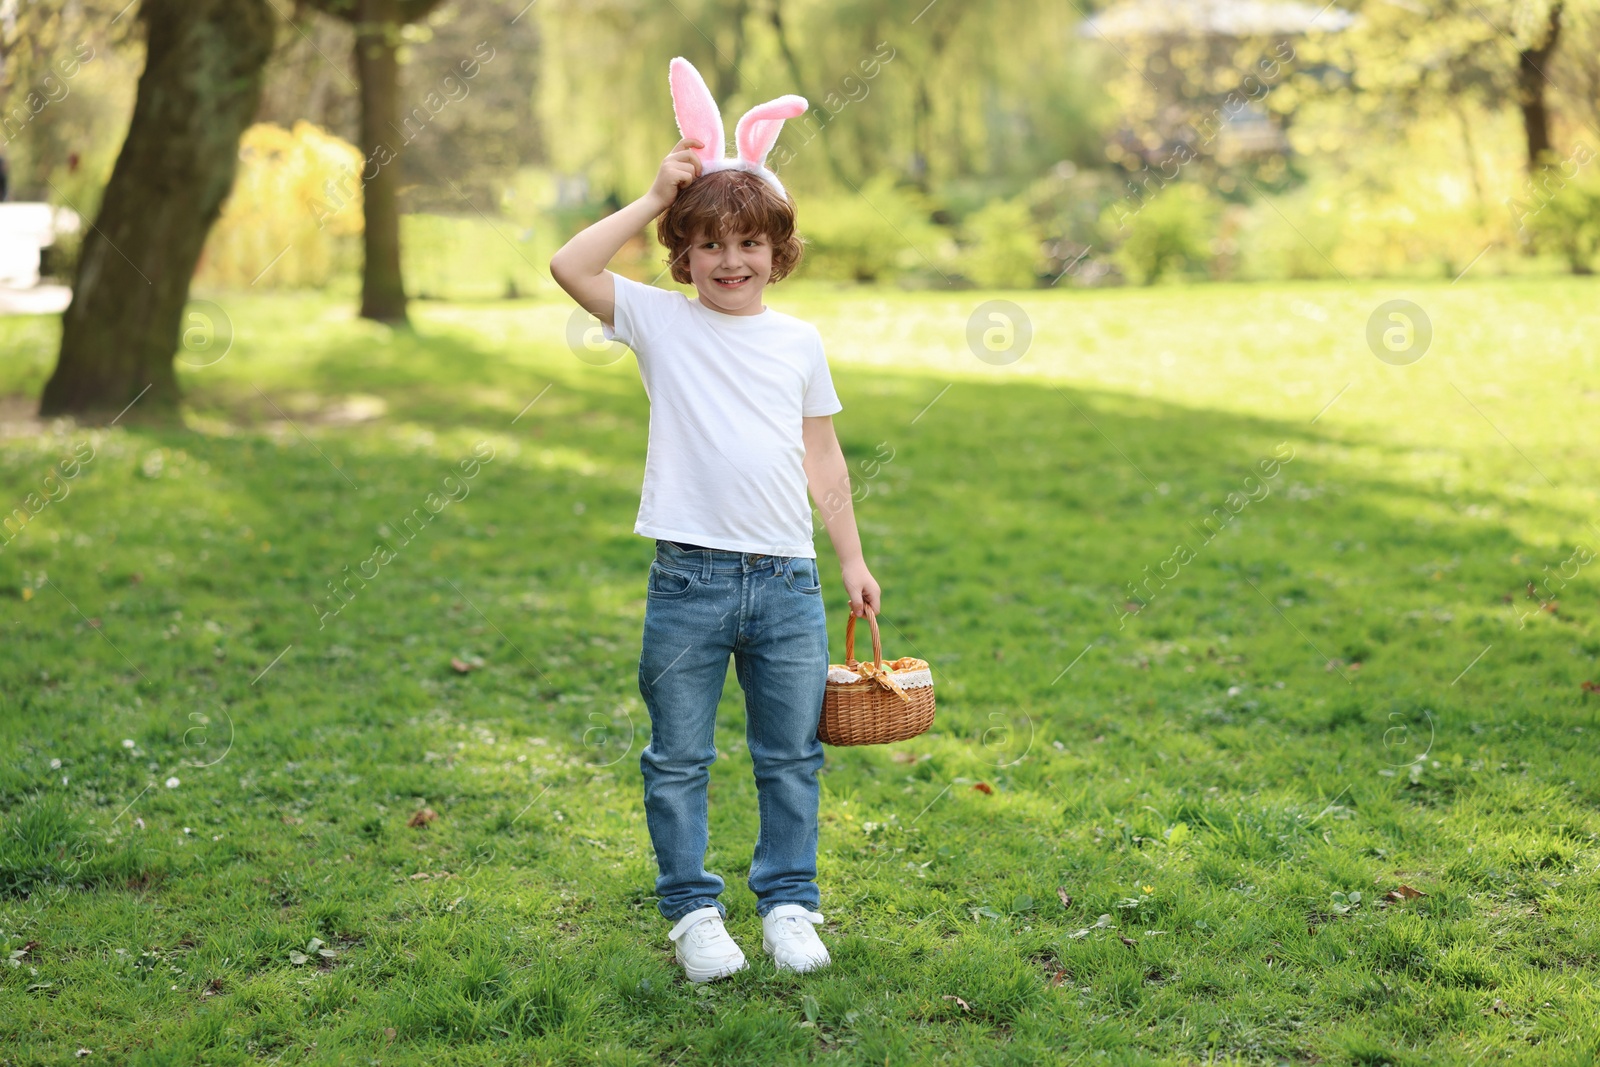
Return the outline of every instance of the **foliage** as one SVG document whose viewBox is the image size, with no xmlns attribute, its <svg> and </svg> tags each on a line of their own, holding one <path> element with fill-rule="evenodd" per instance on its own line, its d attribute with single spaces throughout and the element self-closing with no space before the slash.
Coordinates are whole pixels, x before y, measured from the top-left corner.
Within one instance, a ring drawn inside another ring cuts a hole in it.
<svg viewBox="0 0 1600 1067">
<path fill-rule="evenodd" d="M 44 201 L 71 207 L 87 220 L 93 219 L 131 114 L 142 54 L 139 42 L 131 39 L 137 19 L 113 20 L 124 5 L 110 0 L 35 0 L 25 4 L 0 5 L 0 155 L 8 163 L 11 200 Z"/>
<path fill-rule="evenodd" d="M 1203 273 L 1213 253 L 1212 245 L 1221 216 L 1221 204 L 1197 183 L 1181 182 L 1169 186 L 1143 203 L 1135 213 L 1128 215 L 1112 204 L 1103 217 L 1103 226 L 1112 241 L 1120 240 L 1114 257 L 1129 279 L 1137 283 L 1153 284 L 1168 275 Z"/>
<path fill-rule="evenodd" d="M 270 123 L 251 126 L 241 139 L 239 172 L 220 218 L 208 238 L 196 279 L 198 285 L 222 288 L 264 287 L 271 288 L 322 287 L 349 261 L 352 245 L 347 239 L 362 232 L 361 179 L 364 163 L 357 148 L 309 123 L 297 122 L 291 131 Z"/>
<path fill-rule="evenodd" d="M 1292 139 L 1308 163 L 1306 182 L 1286 192 L 1253 197 L 1237 239 L 1240 277 L 1256 278 L 1456 277 L 1470 266 L 1476 272 L 1506 271 L 1510 254 L 1519 245 L 1514 218 L 1503 202 L 1524 178 L 1517 154 L 1520 135 L 1515 120 L 1463 104 L 1409 123 L 1382 140 L 1359 137 L 1360 121 L 1334 102 L 1310 101 Z"/>
<path fill-rule="evenodd" d="M 1560 256 L 1574 275 L 1594 273 L 1596 256 L 1600 253 L 1600 160 L 1584 145 L 1581 153 L 1566 160 L 1551 159 L 1527 188 L 1527 200 L 1514 201 L 1513 211 L 1536 249 Z"/>
<path fill-rule="evenodd" d="M 807 248 L 796 276 L 861 281 L 887 280 L 901 274 L 932 272 L 943 254 L 940 231 L 928 221 L 928 210 L 923 199 L 913 190 L 897 186 L 889 175 L 881 175 L 858 190 L 798 199 L 797 226 Z"/>
<path fill-rule="evenodd" d="M 1078 14 L 1071 6 L 1004 0 L 978 6 L 894 0 L 759 4 L 736 0 L 688 0 L 676 5 L 601 6 L 562 0 L 535 9 L 549 50 L 537 89 L 551 164 L 564 171 L 585 173 L 601 193 L 629 201 L 646 189 L 660 159 L 677 139 L 664 83 L 667 63 L 676 54 L 691 59 L 708 79 L 730 131 L 742 110 L 783 93 L 798 92 L 813 106 L 809 116 L 788 122 L 779 142 L 780 173 L 797 198 L 831 187 L 847 189 L 886 173 L 933 193 L 950 181 L 977 175 L 1002 176 L 1016 183 L 1063 158 L 1091 159 L 1107 106 L 1094 82 L 1107 57 L 1076 34 Z"/>
<path fill-rule="evenodd" d="M 488 299 L 535 295 L 559 295 L 543 268 L 559 245 L 541 222 L 525 227 L 510 219 L 488 219 L 475 214 L 439 215 L 420 213 L 401 216 L 406 290 L 420 299 Z"/>
<path fill-rule="evenodd" d="M 961 252 L 960 267 L 963 274 L 982 288 L 1030 288 L 1037 283 L 1040 272 L 1041 238 L 1027 202 L 1021 198 L 1010 200 L 993 200 L 966 220 L 963 228 L 972 245 Z"/>
</svg>

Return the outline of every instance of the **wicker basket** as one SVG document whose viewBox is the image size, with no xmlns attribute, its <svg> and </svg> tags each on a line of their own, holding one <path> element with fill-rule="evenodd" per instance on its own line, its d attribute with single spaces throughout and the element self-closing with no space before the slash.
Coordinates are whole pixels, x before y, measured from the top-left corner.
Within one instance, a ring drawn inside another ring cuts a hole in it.
<svg viewBox="0 0 1600 1067">
<path fill-rule="evenodd" d="M 935 705 L 931 668 L 925 661 L 907 657 L 885 663 L 875 614 L 868 613 L 874 654 L 872 663 L 859 663 L 854 659 L 855 615 L 850 615 L 847 623 L 844 666 L 831 664 L 817 738 L 828 745 L 842 746 L 893 743 L 924 733 L 934 720 Z"/>
</svg>

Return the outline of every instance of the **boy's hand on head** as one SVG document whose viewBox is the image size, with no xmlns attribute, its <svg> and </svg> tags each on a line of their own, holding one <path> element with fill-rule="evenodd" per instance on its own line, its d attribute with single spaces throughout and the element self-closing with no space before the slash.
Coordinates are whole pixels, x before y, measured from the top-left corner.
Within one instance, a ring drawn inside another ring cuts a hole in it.
<svg viewBox="0 0 1600 1067">
<path fill-rule="evenodd" d="M 851 606 L 851 613 L 859 618 L 865 616 L 869 607 L 873 615 L 881 614 L 881 593 L 879 585 L 863 561 L 857 562 L 843 564 L 841 568 L 842 581 Z"/>
<path fill-rule="evenodd" d="M 702 171 L 702 161 L 693 149 L 704 147 L 702 141 L 684 137 L 663 160 L 648 195 L 653 203 L 659 204 L 658 214 L 674 202 L 681 188 L 699 177 Z"/>
</svg>

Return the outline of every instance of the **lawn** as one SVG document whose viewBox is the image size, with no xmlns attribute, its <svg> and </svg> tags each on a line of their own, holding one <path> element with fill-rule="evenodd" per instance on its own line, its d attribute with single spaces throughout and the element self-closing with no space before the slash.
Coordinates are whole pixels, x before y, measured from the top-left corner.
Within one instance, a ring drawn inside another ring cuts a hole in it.
<svg viewBox="0 0 1600 1067">
<path fill-rule="evenodd" d="M 1592 280 L 1473 280 L 1453 284 L 1232 286 L 995 294 L 776 287 L 769 302 L 821 328 L 845 409 L 834 419 L 856 478 L 866 558 L 884 588 L 884 652 L 932 662 L 940 708 L 932 732 L 902 745 L 827 750 L 819 880 L 833 967 L 801 977 L 766 967 L 746 876 L 757 815 L 739 687 L 730 676 L 719 713 L 709 861 L 752 969 L 707 987 L 680 978 L 656 906 L 637 760 L 649 728 L 635 678 L 650 542 L 633 534 L 649 412 L 632 358 L 580 361 L 564 344 L 570 307 L 556 302 L 418 303 L 412 335 L 356 321 L 346 296 L 220 296 L 235 337 L 223 359 L 183 369 L 191 430 L 30 428 L 24 414 L 51 366 L 55 323 L 0 318 L 0 500 L 48 502 L 0 543 L 0 1063 L 234 1064 L 1261 1063 L 1591 1063 L 1600 1052 L 1600 715 L 1596 584 L 1600 302 Z M 1372 310 L 1399 296 L 1427 310 L 1432 347 L 1406 367 L 1377 360 L 1364 339 Z M 967 349 L 968 316 L 991 297 L 1022 305 L 1034 336 L 1020 360 L 994 366 Z M 818 527 L 833 660 L 842 660 L 845 607 L 830 546 Z M 434 493 L 438 517 L 395 537 Z M 403 545 L 373 573 L 377 542 Z"/>
</svg>

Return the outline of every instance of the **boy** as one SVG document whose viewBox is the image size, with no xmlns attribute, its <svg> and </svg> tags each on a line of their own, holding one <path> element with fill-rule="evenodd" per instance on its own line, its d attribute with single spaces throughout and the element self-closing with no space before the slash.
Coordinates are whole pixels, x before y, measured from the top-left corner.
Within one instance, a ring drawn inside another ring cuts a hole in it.
<svg viewBox="0 0 1600 1067">
<path fill-rule="evenodd" d="M 716 759 L 714 723 L 731 653 L 747 705 L 747 737 L 758 789 L 759 835 L 748 877 L 763 927 L 763 947 L 778 968 L 805 972 L 830 963 L 815 926 L 823 921 L 816 878 L 818 781 L 824 753 L 817 735 L 828 665 L 828 634 L 806 497 L 844 501 L 823 514 L 853 615 L 880 612 L 880 588 L 865 564 L 851 504 L 848 471 L 830 416 L 841 409 L 815 327 L 762 305 L 763 288 L 790 273 L 802 254 L 792 199 L 756 175 L 736 169 L 702 174 L 699 140 L 686 137 L 667 155 L 646 195 L 574 236 L 549 263 L 556 283 L 635 351 L 651 409 L 646 466 L 635 533 L 657 539 L 650 571 L 638 682 L 653 728 L 640 760 L 647 822 L 658 864 L 658 910 L 670 922 L 676 957 L 691 981 L 711 981 L 746 967 L 744 955 L 725 930 L 721 877 L 706 871 L 708 766 Z M 654 218 L 675 280 L 695 285 L 696 299 L 622 278 L 604 269 L 625 241 Z"/>
</svg>

